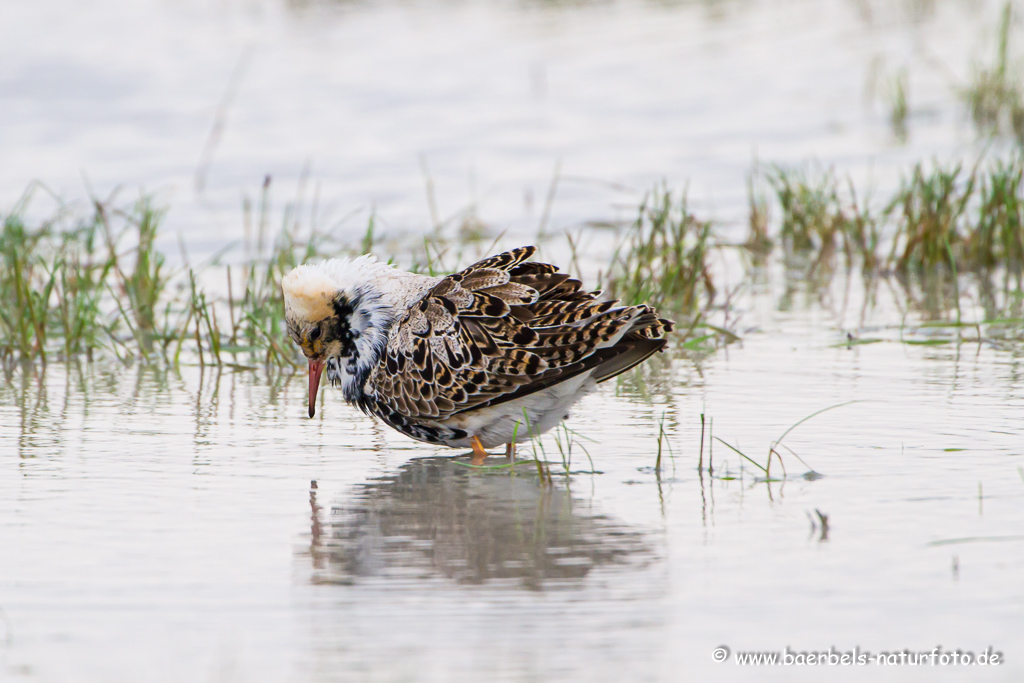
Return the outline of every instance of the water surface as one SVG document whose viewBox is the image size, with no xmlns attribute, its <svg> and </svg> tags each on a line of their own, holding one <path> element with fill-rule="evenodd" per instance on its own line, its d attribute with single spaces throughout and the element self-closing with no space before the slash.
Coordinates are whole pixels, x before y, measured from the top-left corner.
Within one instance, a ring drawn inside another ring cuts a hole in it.
<svg viewBox="0 0 1024 683">
<path fill-rule="evenodd" d="M 794 671 L 768 668 L 752 673 L 711 661 L 711 649 L 723 643 L 736 650 L 854 648 L 871 649 L 1002 648 L 1009 662 L 998 670 L 943 670 L 940 675 L 965 680 L 1012 680 L 1022 672 L 1015 645 L 1024 626 L 1019 570 L 1024 554 L 1019 418 L 1024 396 L 1018 356 L 982 345 L 908 346 L 891 341 L 848 349 L 831 346 L 839 335 L 808 314 L 790 314 L 698 364 L 682 359 L 649 367 L 644 395 L 628 381 L 587 398 L 568 425 L 577 432 L 567 479 L 553 438 L 543 442 L 555 476 L 551 488 L 538 482 L 535 465 L 480 474 L 448 459 L 449 451 L 410 442 L 345 406 L 331 392 L 316 420 L 304 418 L 304 377 L 276 380 L 252 373 L 49 367 L 44 374 L 16 375 L 0 396 L 2 456 L 0 599 L 7 636 L 2 654 L 6 675 L 27 680 L 188 680 L 205 677 L 269 680 L 615 679 L 626 669 L 638 680 L 666 680 L 727 674 L 789 679 Z M 787 436 L 786 443 L 823 477 L 816 478 L 787 453 L 788 478 L 768 485 L 759 471 L 715 441 L 713 476 L 697 473 L 701 411 L 714 420 L 714 434 L 763 463 L 768 444 L 796 421 L 823 407 L 850 400 L 861 401 L 817 416 Z M 901 680 L 935 680 L 935 670 L 906 669 L 877 672 Z M 669 437 L 660 476 L 653 468 L 660 422 Z M 818 509 L 829 518 L 828 533 L 812 522 Z"/>
<path fill-rule="evenodd" d="M 305 376 L 108 364 L 9 367 L 0 386 L 0 678 L 29 681 L 460 681 L 752 679 L 1019 680 L 1023 674 L 1024 448 L 1019 434 L 1024 395 L 1019 344 L 912 325 L 921 319 L 956 319 L 953 310 L 910 310 L 886 297 L 862 315 L 857 286 L 811 294 L 777 270 L 733 301 L 730 320 L 743 339 L 705 358 L 666 354 L 580 403 L 559 446 L 551 436 L 534 453 L 552 463 L 549 487 L 530 462 L 514 470 L 471 471 L 444 450 L 412 442 L 345 406 L 329 387 L 316 419 L 306 419 Z M 508 243 L 532 242 L 541 224 L 554 236 L 545 255 L 566 264 L 561 231 L 630 217 L 643 191 L 658 179 L 689 185 L 694 207 L 729 235 L 742 233 L 751 163 L 820 161 L 885 193 L 911 163 L 932 157 L 972 160 L 981 150 L 955 92 L 976 60 L 986 59 L 1000 3 L 944 2 L 292 3 L 49 2 L 0 4 L 0 200 L 9 206 L 32 178 L 41 179 L 67 200 L 84 197 L 82 175 L 100 196 L 119 185 L 157 189 L 169 206 L 164 251 L 176 255 L 178 233 L 195 259 L 241 237 L 240 199 L 272 175 L 277 206 L 304 186 L 304 226 L 333 227 L 343 240 L 361 233 L 373 207 L 386 234 L 420 233 L 468 208 Z M 745 668 L 711 659 L 717 646 L 746 650 L 1000 650 L 1007 664 L 993 668 Z M 910 137 L 894 139 L 880 89 L 903 66 L 909 69 Z M 787 434 L 784 466 L 772 464 L 772 483 L 710 433 L 765 465 L 769 445 L 802 417 L 851 400 Z M 745 279 L 737 258 L 715 258 L 723 293 Z M 964 300 L 963 320 L 983 319 L 983 305 Z M 654 469 L 660 428 L 664 430 L 662 469 Z M 436 217 L 426 197 L 427 176 L 436 194 Z M 847 334 L 880 342 L 847 346 Z M 557 167 L 555 200 L 544 209 Z"/>
</svg>

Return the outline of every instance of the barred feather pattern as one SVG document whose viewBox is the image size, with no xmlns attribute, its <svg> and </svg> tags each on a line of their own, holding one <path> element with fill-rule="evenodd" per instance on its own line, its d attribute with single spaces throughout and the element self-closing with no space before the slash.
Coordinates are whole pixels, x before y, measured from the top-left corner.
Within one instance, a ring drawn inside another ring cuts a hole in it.
<svg viewBox="0 0 1024 683">
<path fill-rule="evenodd" d="M 593 369 L 596 381 L 602 381 L 629 369 L 663 347 L 673 322 L 658 317 L 652 306 L 622 306 L 618 301 L 598 301 L 599 292 L 586 292 L 579 281 L 557 271 L 554 265 L 528 261 L 536 247 L 522 247 L 483 260 L 457 273 L 444 277 L 392 325 L 381 359 L 368 376 L 360 406 L 414 439 L 447 445 L 467 438 L 466 430 L 444 425 L 448 419 L 529 395 Z"/>
</svg>

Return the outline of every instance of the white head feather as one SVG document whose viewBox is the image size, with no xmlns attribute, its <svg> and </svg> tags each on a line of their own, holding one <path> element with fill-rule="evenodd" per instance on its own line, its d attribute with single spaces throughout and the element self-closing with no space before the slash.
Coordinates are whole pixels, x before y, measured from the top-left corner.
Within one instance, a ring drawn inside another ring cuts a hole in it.
<svg viewBox="0 0 1024 683">
<path fill-rule="evenodd" d="M 441 279 L 401 271 L 380 262 L 370 254 L 351 259 L 333 259 L 316 264 L 299 265 L 282 279 L 286 320 L 299 327 L 314 325 L 337 314 L 336 304 L 341 303 L 350 310 L 347 325 L 353 333 L 354 346 L 350 347 L 349 354 L 338 343 L 323 352 L 336 355 L 327 357 L 327 373 L 331 381 L 341 381 L 346 398 L 354 401 L 362 392 L 362 384 L 383 350 L 391 324 L 402 315 L 434 285 Z"/>
<path fill-rule="evenodd" d="M 342 294 L 349 302 L 369 298 L 374 304 L 403 311 L 441 279 L 396 270 L 392 265 L 379 263 L 374 255 L 364 255 L 353 259 L 332 259 L 316 264 L 304 264 L 293 269 L 282 281 L 286 315 L 300 321 L 314 322 L 334 314 L 333 303 Z"/>
</svg>

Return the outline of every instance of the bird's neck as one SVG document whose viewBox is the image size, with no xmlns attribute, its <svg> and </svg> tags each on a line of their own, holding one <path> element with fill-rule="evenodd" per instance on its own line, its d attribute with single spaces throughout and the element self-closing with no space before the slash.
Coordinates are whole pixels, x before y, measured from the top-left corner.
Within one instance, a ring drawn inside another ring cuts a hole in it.
<svg viewBox="0 0 1024 683">
<path fill-rule="evenodd" d="M 331 356 L 327 361 L 326 374 L 333 385 L 340 385 L 346 401 L 362 406 L 367 399 L 364 388 L 371 373 L 384 355 L 389 335 L 394 324 L 406 313 L 410 306 L 421 298 L 439 279 L 388 269 L 388 277 L 361 288 L 349 319 L 349 326 L 353 333 L 353 343 L 343 351 L 344 355 Z"/>
<path fill-rule="evenodd" d="M 371 298 L 363 300 L 351 317 L 352 343 L 342 349 L 340 354 L 328 357 L 325 372 L 331 384 L 340 387 L 346 401 L 358 404 L 364 397 L 364 386 L 370 374 L 382 356 L 387 343 L 388 334 L 397 317 L 397 312 L 382 302 Z"/>
</svg>

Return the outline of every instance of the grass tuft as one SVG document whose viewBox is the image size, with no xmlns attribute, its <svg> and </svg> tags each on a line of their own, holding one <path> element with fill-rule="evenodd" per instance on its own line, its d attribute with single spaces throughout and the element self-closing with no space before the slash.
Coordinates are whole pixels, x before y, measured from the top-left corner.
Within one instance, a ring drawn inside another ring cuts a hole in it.
<svg viewBox="0 0 1024 683">
<path fill-rule="evenodd" d="M 1012 20 L 1012 2 L 1006 1 L 999 24 L 995 60 L 991 66 L 977 67 L 970 85 L 964 91 L 962 96 L 969 109 L 972 121 L 979 132 L 988 135 L 1011 135 L 1024 145 L 1024 88 L 1019 70 L 1009 63 L 1009 37 Z"/>
<path fill-rule="evenodd" d="M 1024 155 L 1019 153 L 1009 161 L 999 160 L 985 172 L 981 173 L 977 185 L 979 197 L 977 219 L 965 240 L 964 256 L 974 269 L 990 269 L 1004 265 L 1019 278 L 1024 261 Z"/>
<path fill-rule="evenodd" d="M 165 210 L 147 195 L 125 205 L 95 199 L 86 211 L 75 212 L 61 205 L 50 219 L 32 222 L 30 204 L 42 186 L 34 185 L 0 223 L 0 361 L 66 359 L 102 351 L 120 358 L 242 366 L 301 367 L 301 356 L 287 337 L 281 293 L 281 279 L 298 263 L 354 253 L 332 241 L 331 234 L 300 223 L 301 201 L 287 204 L 276 233 L 268 178 L 258 199 L 243 199 L 242 261 L 225 267 L 216 256 L 209 264 L 172 270 L 158 246 Z M 920 276 L 928 316 L 938 320 L 946 304 L 959 305 L 959 274 L 979 275 L 979 299 L 987 321 L 1017 320 L 1024 311 L 1024 151 L 967 169 L 961 165 L 917 164 L 892 197 L 877 209 L 857 195 L 853 183 L 825 170 L 769 167 L 751 175 L 749 239 L 742 245 L 757 273 L 777 251 L 789 270 L 824 285 L 841 260 L 848 269 L 858 265 L 874 281 L 895 271 L 905 289 L 911 275 Z M 650 303 L 685 323 L 680 348 L 701 353 L 718 347 L 708 340 L 734 341 L 737 337 L 728 331 L 731 293 L 716 307 L 709 252 L 719 243 L 713 225 L 690 212 L 685 192 L 674 193 L 659 185 L 645 197 L 599 280 L 610 296 L 631 304 Z M 436 232 L 411 250 L 399 242 L 416 270 L 445 274 L 474 252 L 492 254 L 495 244 L 444 239 Z M 372 215 L 360 244 L 365 251 L 385 242 Z M 726 320 L 717 328 L 702 319 L 721 308 Z M 569 242 L 577 269 L 583 229 Z M 1018 339 L 1002 329 L 1013 325 L 1001 322 L 999 342 Z M 1002 292 L 993 285 L 997 274 L 1003 276 Z"/>
<path fill-rule="evenodd" d="M 601 285 L 611 296 L 631 305 L 649 303 L 661 309 L 686 316 L 697 316 L 704 302 L 714 299 L 715 289 L 708 267 L 708 252 L 710 247 L 711 223 L 697 219 L 689 210 L 685 191 L 676 196 L 666 188 L 658 187 L 644 197 L 636 219 L 630 227 L 623 241 L 616 250 Z"/>
<path fill-rule="evenodd" d="M 888 83 L 886 97 L 889 109 L 889 120 L 891 129 L 896 140 L 901 143 L 905 142 L 908 137 L 908 130 L 907 121 L 909 114 L 909 108 L 907 91 L 908 87 L 908 77 L 906 69 L 900 69 L 891 79 Z"/>
<path fill-rule="evenodd" d="M 45 360 L 54 352 L 66 359 L 82 354 L 91 359 L 95 350 L 103 347 L 122 360 L 132 357 L 178 363 L 184 349 L 202 364 L 238 363 L 238 354 L 247 354 L 246 361 L 297 367 L 297 350 L 287 341 L 280 290 L 281 279 L 294 265 L 323 255 L 319 247 L 326 237 L 312 233 L 305 239 L 298 239 L 294 206 L 285 210 L 282 227 L 269 249 L 265 245 L 270 206 L 268 181 L 259 202 L 258 235 L 252 236 L 252 201 L 244 201 L 246 232 L 241 298 L 234 298 L 231 268 L 226 268 L 228 297 L 214 296 L 207 290 L 208 268 L 169 272 L 164 254 L 156 247 L 165 210 L 145 194 L 129 206 L 117 206 L 113 200 L 93 200 L 90 213 L 76 218 L 64 207 L 51 219 L 30 228 L 25 219 L 36 187 L 31 188 L 9 214 L 2 216 L 0 235 L 0 296 L 13 305 L 0 307 L 0 359 Z M 218 320 L 230 321 L 231 328 L 222 330 Z"/>
<path fill-rule="evenodd" d="M 852 182 L 847 181 L 847 191 L 843 194 L 839 181 L 833 171 L 812 168 L 788 169 L 778 165 L 767 168 L 766 178 L 774 193 L 781 215 L 780 234 L 784 260 L 790 269 L 803 270 L 806 277 L 828 275 L 833 271 L 837 254 L 841 249 L 848 267 L 859 261 L 865 271 L 873 272 L 879 265 L 877 251 L 880 240 L 878 222 L 871 214 L 867 203 L 859 203 Z"/>
<path fill-rule="evenodd" d="M 899 191 L 886 208 L 884 214 L 895 216 L 896 230 L 890 261 L 901 272 L 918 272 L 943 264 L 955 265 L 956 256 L 962 254 L 965 235 L 970 229 L 966 226 L 968 204 L 974 191 L 975 173 L 963 174 L 961 163 L 947 168 L 937 165 L 927 173 L 922 165 L 917 164 L 909 179 L 904 180 Z"/>
</svg>

